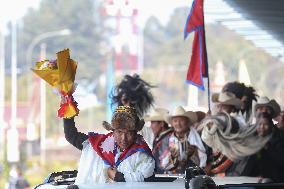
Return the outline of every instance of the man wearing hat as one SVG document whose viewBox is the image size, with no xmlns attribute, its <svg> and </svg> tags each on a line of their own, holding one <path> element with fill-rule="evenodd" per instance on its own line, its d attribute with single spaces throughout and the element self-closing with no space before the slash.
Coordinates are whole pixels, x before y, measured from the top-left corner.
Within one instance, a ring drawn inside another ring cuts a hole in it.
<svg viewBox="0 0 284 189">
<path fill-rule="evenodd" d="M 264 96 L 263 96 L 258 99 L 256 104 L 255 105 L 255 115 L 257 118 L 258 113 L 262 112 L 266 112 L 273 118 L 277 117 L 280 112 L 280 107 L 278 103 L 273 99 L 270 100 L 268 97 Z"/>
<path fill-rule="evenodd" d="M 229 114 L 233 113 L 238 112 L 241 108 L 242 103 L 240 99 L 236 97 L 233 93 L 229 92 L 222 92 L 220 93 L 214 93 L 212 96 L 212 102 L 216 103 L 217 105 L 217 112 L 225 112 Z"/>
<path fill-rule="evenodd" d="M 249 161 L 246 167 L 246 176 L 254 176 L 273 179 L 271 181 L 278 182 L 284 182 L 284 171 L 283 173 L 284 166 L 283 162 L 284 154 L 284 133 L 279 128 L 275 126 L 271 117 L 266 111 L 258 113 L 255 126 L 256 126 L 256 132 L 259 137 L 267 141 L 263 147 L 258 152 L 254 154 L 249 157 Z M 257 145 L 260 146 L 258 141 Z"/>
<path fill-rule="evenodd" d="M 246 124 L 247 126 L 245 119 L 242 115 L 239 114 L 239 112 L 242 106 L 242 101 L 238 98 L 233 93 L 229 92 L 223 92 L 219 93 L 214 93 L 212 96 L 212 102 L 216 103 L 217 107 L 217 114 L 220 113 L 224 112 L 228 114 L 233 117 L 240 123 L 239 125 L 240 129 L 246 129 Z"/>
<path fill-rule="evenodd" d="M 234 169 L 241 165 L 247 162 L 238 162 L 234 163 L 231 158 L 231 156 L 227 157 L 227 151 L 224 151 L 223 148 L 219 148 L 219 146 L 226 146 L 233 145 L 235 142 L 232 140 L 226 140 L 230 138 L 232 134 L 233 136 L 240 132 L 244 131 L 248 128 L 245 119 L 239 112 L 242 106 L 242 101 L 238 98 L 231 92 L 224 91 L 220 93 L 216 93 L 212 95 L 212 102 L 216 103 L 217 110 L 215 115 L 207 116 L 203 122 L 203 123 L 199 126 L 203 128 L 201 136 L 203 140 L 212 150 L 212 154 L 209 154 L 209 158 L 208 167 L 210 167 L 208 171 L 209 174 L 218 175 L 234 175 L 235 173 Z M 218 122 L 215 124 L 203 124 L 206 122 Z M 222 132 L 227 131 L 224 133 Z M 225 138 L 225 140 L 222 139 Z"/>
<path fill-rule="evenodd" d="M 238 98 L 242 101 L 241 111 L 240 112 L 247 122 L 252 121 L 251 119 L 252 119 L 253 108 L 252 104 L 256 101 L 257 101 L 258 94 L 257 94 L 255 89 L 251 86 L 247 86 L 247 85 L 241 82 L 235 81 L 231 82 L 227 82 L 222 88 L 222 92 L 230 92 L 232 93 Z"/>
<path fill-rule="evenodd" d="M 112 132 L 105 134 L 101 134 L 90 132 L 88 135 L 78 132 L 73 118 L 69 119 L 64 119 L 64 131 L 66 140 L 81 151 L 82 149 L 82 152 L 79 164 L 77 177 L 74 185 L 83 186 L 90 186 L 94 183 L 102 183 L 115 181 L 118 182 L 137 182 L 142 181 L 154 175 L 155 162 L 150 149 L 144 140 L 142 136 L 136 133 L 144 127 L 144 121 L 138 118 L 135 108 L 127 106 L 118 106 L 115 111 L 111 120 L 111 124 L 104 122 L 103 126 Z"/>
<path fill-rule="evenodd" d="M 246 165 L 247 165 L 248 157 L 263 148 L 269 139 L 268 137 L 265 138 L 257 136 L 255 133 L 256 129 L 254 127 L 250 127 L 246 130 L 238 129 L 240 124 L 236 119 L 225 112 L 222 112 L 215 115 L 206 117 L 204 121 L 201 124 L 203 128 L 201 138 L 207 145 L 211 147 L 213 152 L 211 156 L 209 156 L 208 169 L 207 173 L 211 175 L 218 176 L 239 176 L 244 174 Z"/>
<path fill-rule="evenodd" d="M 175 131 L 169 135 L 170 136 L 162 140 L 167 144 L 167 148 L 163 152 L 161 156 L 161 166 L 166 170 L 171 173 L 184 173 L 185 169 L 190 166 L 197 165 L 201 167 L 205 167 L 206 163 L 207 157 L 204 146 L 199 135 L 195 129 L 191 127 L 193 123 L 197 121 L 197 116 L 195 112 L 190 111 L 186 111 L 182 106 L 179 106 L 174 109 L 173 113 L 169 116 L 169 121 Z"/>
<path fill-rule="evenodd" d="M 169 111 L 163 108 L 154 108 L 152 112 L 148 115 L 147 114 L 144 118 L 145 121 L 150 121 L 150 126 L 152 131 L 154 135 L 153 145 L 152 152 L 156 162 L 156 168 L 155 172 L 158 173 L 164 173 L 164 171 L 162 167 L 160 167 L 160 160 L 159 158 L 162 152 L 163 147 L 162 146 L 163 142 L 162 142 L 164 138 L 170 135 L 173 131 L 174 130 L 170 127 L 169 126 L 167 122 L 168 121 L 167 118 L 169 114 Z"/>
</svg>

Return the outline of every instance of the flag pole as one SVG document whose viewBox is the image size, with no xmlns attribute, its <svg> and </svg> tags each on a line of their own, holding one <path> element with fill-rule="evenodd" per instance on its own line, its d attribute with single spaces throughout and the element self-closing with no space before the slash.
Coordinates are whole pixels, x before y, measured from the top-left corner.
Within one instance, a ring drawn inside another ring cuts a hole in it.
<svg viewBox="0 0 284 189">
<path fill-rule="evenodd" d="M 208 101 L 208 111 L 211 115 L 211 100 L 210 97 L 211 96 L 210 92 L 211 94 L 210 89 L 210 83 L 209 74 L 208 72 L 207 83 L 208 91 L 207 89 Z"/>
<path fill-rule="evenodd" d="M 186 39 L 189 33 L 194 32 L 194 37 L 192 47 L 192 52 L 189 66 L 187 74 L 187 80 L 191 84 L 195 85 L 200 89 L 205 90 L 204 82 L 204 78 L 208 78 L 207 85 L 208 83 L 208 112 L 211 112 L 210 95 L 210 83 L 208 67 L 208 63 L 206 45 L 205 29 L 204 18 L 204 9 L 203 11 L 204 0 L 193 0 L 191 9 L 186 21 L 184 32 L 184 39 Z"/>
<path fill-rule="evenodd" d="M 206 41 L 205 29 L 205 25 L 204 12 L 203 13 L 203 19 L 204 35 L 204 44 L 205 48 L 204 46 L 205 52 L 206 53 L 204 57 L 205 58 L 206 58 L 207 65 L 206 63 L 205 66 L 207 74 L 207 85 L 208 91 L 207 89 L 208 101 L 208 111 L 211 115 L 211 101 L 210 96 L 211 98 L 210 83 L 209 70 L 209 66 L 207 54 Z"/>
<path fill-rule="evenodd" d="M 205 64 L 205 68 L 207 73 L 206 72 L 207 76 L 207 86 L 208 90 L 207 88 L 208 102 L 208 111 L 211 115 L 211 101 L 210 96 L 211 98 L 210 82 L 209 70 L 209 66 L 207 54 L 206 42 L 205 27 L 205 22 L 204 25 L 204 44 L 205 48 L 204 48 L 206 52 L 204 53 L 206 53 L 204 57 L 205 59 L 206 57 L 206 60 L 207 64 Z M 204 14 L 203 17 L 204 19 Z"/>
</svg>

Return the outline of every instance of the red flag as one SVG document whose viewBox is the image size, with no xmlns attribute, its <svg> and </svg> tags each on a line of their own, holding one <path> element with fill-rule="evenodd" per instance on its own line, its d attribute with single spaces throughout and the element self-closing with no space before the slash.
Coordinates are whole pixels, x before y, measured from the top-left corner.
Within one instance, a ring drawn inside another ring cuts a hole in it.
<svg viewBox="0 0 284 189">
<path fill-rule="evenodd" d="M 194 85 L 203 90 L 204 90 L 203 76 L 204 77 L 208 77 L 208 67 L 207 56 L 206 45 L 205 34 L 204 21 L 203 4 L 203 0 L 194 0 L 191 9 L 190 13 L 188 16 L 184 32 L 184 37 L 185 39 L 188 35 L 188 34 L 194 31 L 195 33 L 192 48 L 192 53 L 189 68 L 187 74 L 187 82 L 188 82 Z"/>
</svg>

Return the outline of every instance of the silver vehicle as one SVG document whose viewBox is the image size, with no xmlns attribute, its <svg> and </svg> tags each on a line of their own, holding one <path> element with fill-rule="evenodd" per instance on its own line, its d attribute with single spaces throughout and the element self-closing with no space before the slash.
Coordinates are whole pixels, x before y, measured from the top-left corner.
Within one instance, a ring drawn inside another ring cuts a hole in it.
<svg viewBox="0 0 284 189">
<path fill-rule="evenodd" d="M 79 189 L 284 189 L 284 183 L 272 183 L 267 179 L 252 177 L 211 177 L 207 176 L 203 170 L 198 167 L 191 167 L 185 170 L 185 174 L 175 175 L 157 174 L 151 181 L 147 182 L 122 182 L 104 183 L 85 186 L 80 186 Z M 77 172 L 76 170 L 72 171 L 64 171 L 60 172 L 52 173 L 47 177 L 43 183 L 38 185 L 33 189 L 62 189 L 71 188 L 72 184 L 74 184 L 76 178 Z"/>
</svg>

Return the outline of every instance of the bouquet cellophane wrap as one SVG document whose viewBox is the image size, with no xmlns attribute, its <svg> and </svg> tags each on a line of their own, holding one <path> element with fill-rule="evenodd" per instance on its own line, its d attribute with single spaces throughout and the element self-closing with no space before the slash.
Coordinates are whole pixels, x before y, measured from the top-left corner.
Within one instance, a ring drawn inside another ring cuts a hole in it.
<svg viewBox="0 0 284 189">
<path fill-rule="evenodd" d="M 57 52 L 57 59 L 54 61 L 45 60 L 43 61 L 37 62 L 32 71 L 37 74 L 37 75 L 48 83 L 58 91 L 63 99 L 58 110 L 58 117 L 65 118 L 70 118 L 78 115 L 79 111 L 77 107 L 77 103 L 74 99 L 72 94 L 74 93 L 75 87 L 74 83 L 76 72 L 77 67 L 77 63 L 73 60 L 70 57 L 69 49 L 64 49 L 64 50 Z"/>
</svg>

